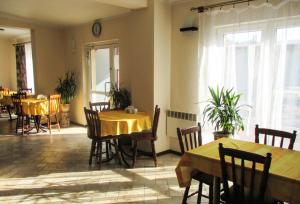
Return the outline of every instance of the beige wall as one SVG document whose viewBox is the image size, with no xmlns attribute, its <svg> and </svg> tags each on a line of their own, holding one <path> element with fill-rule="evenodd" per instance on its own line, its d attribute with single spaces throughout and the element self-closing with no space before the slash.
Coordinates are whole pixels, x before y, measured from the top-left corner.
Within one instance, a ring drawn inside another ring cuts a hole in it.
<svg viewBox="0 0 300 204">
<path fill-rule="evenodd" d="M 198 102 L 198 93 L 197 89 L 198 85 L 198 63 L 197 59 L 198 55 L 198 32 L 181 32 L 178 30 L 182 27 L 189 26 L 192 24 L 198 26 L 197 18 L 198 14 L 190 11 L 191 7 L 200 5 L 199 1 L 190 1 L 186 3 L 176 4 L 172 6 L 172 38 L 171 61 L 171 108 L 177 111 L 190 112 L 194 113 L 197 111 L 197 107 L 196 103 Z"/>
<path fill-rule="evenodd" d="M 154 19 L 154 104 L 158 104 L 161 108 L 160 121 L 158 128 L 158 141 L 155 145 L 159 152 L 164 150 L 169 149 L 169 138 L 166 134 L 166 112 L 170 107 L 170 93 L 171 89 L 170 85 L 171 81 L 171 7 L 168 1 L 162 0 L 155 0 Z"/>
<path fill-rule="evenodd" d="M 38 25 L 18 19 L 9 19 L 5 17 L 0 17 L 0 26 L 6 26 L 22 28 L 27 28 L 32 30 L 32 35 L 31 37 L 33 53 L 33 59 L 35 75 L 36 85 L 35 83 L 37 93 L 46 94 L 52 93 L 57 83 L 58 77 L 62 75 L 65 71 L 64 47 L 64 36 L 62 31 L 58 29 Z"/>
<path fill-rule="evenodd" d="M 132 92 L 133 105 L 144 111 L 153 112 L 153 53 L 153 8 L 150 3 L 150 8 L 138 10 L 131 13 L 131 14 L 120 17 L 102 21 L 102 32 L 100 37 L 98 38 L 93 37 L 91 30 L 92 23 L 74 27 L 67 28 L 65 31 L 66 45 L 66 66 L 68 69 L 76 71 L 78 75 L 79 85 L 77 95 L 72 104 L 72 121 L 82 124 L 86 124 L 83 112 L 83 107 L 88 105 L 89 99 L 89 95 L 88 91 L 89 87 L 89 83 L 86 79 L 86 75 L 90 72 L 87 69 L 84 51 L 86 45 L 93 42 L 103 42 L 118 39 L 120 46 L 120 78 L 121 86 L 128 88 Z M 72 48 L 72 43 L 74 47 L 75 42 L 76 48 Z"/>
<path fill-rule="evenodd" d="M 11 89 L 15 89 L 16 87 L 16 73 L 15 54 L 14 47 L 13 47 L 11 39 L 4 38 L 0 38 L 0 86 L 6 87 Z"/>
</svg>

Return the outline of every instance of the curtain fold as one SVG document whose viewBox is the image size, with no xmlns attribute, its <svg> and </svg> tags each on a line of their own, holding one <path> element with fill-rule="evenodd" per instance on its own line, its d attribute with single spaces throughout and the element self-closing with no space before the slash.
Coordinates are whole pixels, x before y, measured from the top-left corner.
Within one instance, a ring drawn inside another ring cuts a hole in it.
<svg viewBox="0 0 300 204">
<path fill-rule="evenodd" d="M 21 45 L 16 45 L 15 50 L 16 48 L 16 64 L 17 82 L 17 87 L 18 89 L 23 88 L 27 88 L 27 81 L 26 64 L 25 46 L 24 44 L 19 44 Z"/>
<path fill-rule="evenodd" d="M 245 4 L 222 8 L 199 14 L 199 67 L 200 71 L 199 82 L 199 101 L 204 102 L 210 97 L 208 87 L 215 87 L 233 88 L 242 95 L 240 103 L 249 105 L 253 108 L 246 110 L 242 113 L 245 123 L 246 130 L 239 133 L 239 136 L 248 139 L 253 140 L 255 123 L 263 127 L 287 130 L 299 130 L 300 126 L 300 28 L 300 1 L 288 0 L 284 1 L 270 1 L 267 3 L 264 1 L 258 1 L 249 5 Z M 200 114 L 207 103 L 199 103 Z M 213 129 L 206 124 L 205 127 L 210 133 Z"/>
</svg>

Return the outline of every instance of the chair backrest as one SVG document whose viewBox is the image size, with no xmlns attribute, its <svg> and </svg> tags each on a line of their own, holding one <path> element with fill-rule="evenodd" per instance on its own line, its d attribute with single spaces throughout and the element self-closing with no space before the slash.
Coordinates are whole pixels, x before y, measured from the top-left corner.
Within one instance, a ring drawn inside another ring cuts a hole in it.
<svg viewBox="0 0 300 204">
<path fill-rule="evenodd" d="M 19 94 L 15 94 L 11 95 L 11 97 L 15 110 L 16 115 L 20 116 L 23 115 L 22 105 L 21 103 L 21 99 L 25 99 L 27 95 L 25 94 L 27 93 L 17 93 Z"/>
<path fill-rule="evenodd" d="M 88 129 L 88 137 L 92 139 L 98 138 L 99 140 L 101 128 L 101 124 L 98 112 L 96 109 L 96 111 L 90 110 L 84 107 L 84 110 L 86 118 Z"/>
<path fill-rule="evenodd" d="M 19 93 L 25 93 L 23 92 L 28 93 L 32 93 L 32 88 L 20 88 L 19 91 Z"/>
<path fill-rule="evenodd" d="M 190 150 L 191 149 L 196 148 L 202 145 L 202 140 L 201 127 L 199 122 L 197 126 L 195 126 L 187 128 L 182 128 L 184 129 L 177 128 L 177 134 L 179 142 L 180 148 L 182 154 L 185 152 Z"/>
<path fill-rule="evenodd" d="M 93 110 L 98 110 L 99 112 L 106 111 L 110 110 L 110 102 L 93 102 L 95 103 L 89 102 L 90 109 Z"/>
<path fill-rule="evenodd" d="M 297 133 L 294 129 L 293 133 L 277 130 L 272 129 L 260 128 L 259 129 L 259 125 L 256 125 L 255 130 L 255 143 L 260 143 L 260 135 L 262 135 L 263 143 L 266 145 L 270 145 L 275 146 L 275 142 L 276 138 L 278 138 L 280 139 L 280 143 L 279 147 L 283 149 L 284 139 L 289 139 L 289 142 L 288 149 L 293 149 Z M 269 141 L 270 137 L 272 140 L 272 142 Z"/>
<path fill-rule="evenodd" d="M 49 99 L 49 115 L 56 115 L 59 111 L 59 107 L 61 99 L 61 95 L 59 94 L 52 94 L 54 95 L 50 95 L 48 101 Z"/>
<path fill-rule="evenodd" d="M 160 107 L 159 109 L 158 105 L 156 105 L 155 108 L 153 120 L 152 125 L 152 136 L 155 138 L 157 138 L 157 131 L 159 119 L 160 113 Z"/>
<path fill-rule="evenodd" d="M 253 164 L 247 167 L 247 169 L 251 168 L 251 176 L 246 178 L 246 179 L 250 179 L 250 184 L 247 189 L 249 192 L 249 196 L 247 199 L 247 204 L 263 204 L 264 200 L 267 183 L 272 157 L 271 153 L 267 153 L 266 157 L 256 154 L 239 150 L 228 148 L 224 148 L 222 143 L 219 144 L 219 151 L 221 166 L 224 191 L 225 198 L 233 203 L 240 204 L 246 203 L 244 195 L 245 189 L 245 171 L 246 169 L 245 164 L 245 160 Z M 259 164 L 263 164 L 263 170 L 261 174 L 260 181 L 254 178 L 257 172 L 256 167 L 257 162 Z M 232 175 L 233 189 L 233 195 L 229 193 L 228 175 Z M 238 169 L 237 167 L 235 159 L 239 159 L 241 162 L 241 164 Z M 231 159 L 226 160 L 232 162 L 225 162 L 225 155 Z M 256 188 L 255 181 L 259 182 L 258 184 L 258 188 Z M 237 181 L 237 174 L 239 177 L 239 181 Z M 240 170 L 240 173 L 237 173 L 237 170 Z M 254 195 L 257 198 L 254 201 Z"/>
</svg>

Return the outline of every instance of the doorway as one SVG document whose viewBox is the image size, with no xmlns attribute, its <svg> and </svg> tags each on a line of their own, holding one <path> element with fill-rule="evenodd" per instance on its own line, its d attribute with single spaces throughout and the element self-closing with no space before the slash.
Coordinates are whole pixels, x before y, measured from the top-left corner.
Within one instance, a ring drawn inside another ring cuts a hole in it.
<svg viewBox="0 0 300 204">
<path fill-rule="evenodd" d="M 90 51 L 90 77 L 91 81 L 90 86 L 90 102 L 103 102 L 109 100 L 109 96 L 110 90 L 112 86 L 119 86 L 119 44 L 112 44 L 108 45 L 98 46 L 93 47 Z"/>
</svg>

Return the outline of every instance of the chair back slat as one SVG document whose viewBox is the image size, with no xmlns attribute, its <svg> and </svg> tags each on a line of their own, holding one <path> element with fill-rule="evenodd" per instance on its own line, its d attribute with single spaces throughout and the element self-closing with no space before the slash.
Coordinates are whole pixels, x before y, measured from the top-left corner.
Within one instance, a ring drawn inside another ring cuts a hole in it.
<svg viewBox="0 0 300 204">
<path fill-rule="evenodd" d="M 96 109 L 98 112 L 107 111 L 111 110 L 110 105 L 110 103 L 108 102 L 93 102 L 95 103 L 89 102 L 90 109 L 95 111 Z"/>
<path fill-rule="evenodd" d="M 271 145 L 274 146 L 276 145 L 276 138 L 279 138 L 280 140 L 280 144 L 278 145 L 282 148 L 283 148 L 284 140 L 285 139 L 289 140 L 288 149 L 293 149 L 297 133 L 296 131 L 293 131 L 293 133 L 277 130 L 263 128 L 259 128 L 258 124 L 257 126 L 256 124 L 255 131 L 255 141 L 256 143 L 260 143 L 260 135 L 263 135 L 264 144 L 267 145 L 268 145 L 268 137 L 272 137 Z"/>
<path fill-rule="evenodd" d="M 160 107 L 159 109 L 158 105 L 156 105 L 155 108 L 153 120 L 152 125 L 152 136 L 155 138 L 157 138 L 157 131 L 158 125 L 160 114 Z"/>
<path fill-rule="evenodd" d="M 32 93 L 32 88 L 20 88 L 18 92 L 21 93 Z"/>
<path fill-rule="evenodd" d="M 48 101 L 49 99 L 49 115 L 57 115 L 55 114 L 59 113 L 59 107 L 61 99 L 61 95 L 59 94 L 52 94 L 54 95 L 50 95 Z"/>
<path fill-rule="evenodd" d="M 192 150 L 190 149 L 196 148 L 202 145 L 202 142 L 201 127 L 199 122 L 198 125 L 194 127 L 186 128 L 183 129 L 177 128 L 177 135 L 179 142 L 180 149 L 182 154 L 187 151 Z"/>
<path fill-rule="evenodd" d="M 88 137 L 92 139 L 99 139 L 101 130 L 101 123 L 99 117 L 98 111 L 96 110 L 97 111 L 90 110 L 86 108 L 84 108 L 84 110 L 86 118 L 88 129 Z"/>
<path fill-rule="evenodd" d="M 246 181 L 245 178 L 245 171 L 247 167 L 245 165 L 245 160 L 252 162 L 249 192 L 250 192 L 249 197 L 247 197 L 247 204 L 251 204 L 255 202 L 255 204 L 261 204 L 264 202 L 264 198 L 267 185 L 267 181 L 271 162 L 272 158 L 270 153 L 267 153 L 266 157 L 256 154 L 239 150 L 227 148 L 224 148 L 222 142 L 219 145 L 220 163 L 221 161 L 222 178 L 224 189 L 224 194 L 227 200 L 231 203 L 237 203 L 242 204 L 246 202 L 245 195 L 244 197 L 246 191 L 245 186 Z M 258 191 L 255 191 L 255 187 L 256 163 L 263 164 L 263 171 L 260 178 L 259 186 Z M 230 195 L 229 188 L 228 179 L 229 181 L 227 170 L 227 166 L 231 166 L 231 172 L 233 184 L 233 196 Z M 235 159 L 241 160 L 241 164 L 239 168 L 235 168 L 236 164 Z M 226 163 L 225 156 L 231 157 L 231 163 Z M 253 199 L 255 193 L 258 195 L 258 200 Z M 239 182 L 237 182 L 237 174 L 241 176 Z M 240 174 L 236 172 L 240 168 Z"/>
</svg>

